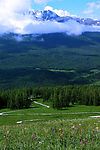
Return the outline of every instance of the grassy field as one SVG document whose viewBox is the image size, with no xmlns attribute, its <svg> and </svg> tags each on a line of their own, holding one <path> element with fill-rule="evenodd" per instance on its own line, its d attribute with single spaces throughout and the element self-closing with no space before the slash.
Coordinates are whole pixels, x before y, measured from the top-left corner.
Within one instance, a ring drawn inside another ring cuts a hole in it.
<svg viewBox="0 0 100 150">
<path fill-rule="evenodd" d="M 100 118 L 92 118 L 89 116 L 95 116 L 99 115 L 100 117 L 100 106 L 97 107 L 93 106 L 78 106 L 78 105 L 64 109 L 60 110 L 53 109 L 52 107 L 48 108 L 41 106 L 37 104 L 33 104 L 31 108 L 27 109 L 17 110 L 10 110 L 6 109 L 0 110 L 0 150 L 53 150 L 99 150 L 100 146 Z"/>
<path fill-rule="evenodd" d="M 26 124 L 17 125 L 9 126 L 1 126 L 0 129 L 0 149 L 3 150 L 49 150 L 99 150 L 100 146 L 100 142 L 99 144 L 100 138 L 100 120 L 96 119 L 91 119 L 79 120 L 81 119 L 75 120 L 62 120 L 58 119 L 60 120 L 49 121 L 41 122 L 37 122 Z"/>
<path fill-rule="evenodd" d="M 48 108 L 41 106 L 37 104 L 33 104 L 31 108 L 27 109 L 16 110 L 12 110 L 6 109 L 0 110 L 1 115 L 0 116 L 0 125 L 13 125 L 17 124 L 18 121 L 22 121 L 24 123 L 30 123 L 30 121 L 33 122 L 35 121 L 36 122 L 55 120 L 56 118 L 56 120 L 61 119 L 61 120 L 64 119 L 66 120 L 71 119 L 79 119 L 90 118 L 88 117 L 95 115 L 93 116 L 100 115 L 100 106 L 87 106 L 81 105 L 83 106 L 77 105 L 70 107 L 65 108 L 60 110 L 54 109 L 53 109 L 51 105 L 50 108 Z M 41 103 L 41 100 L 40 101 Z"/>
</svg>

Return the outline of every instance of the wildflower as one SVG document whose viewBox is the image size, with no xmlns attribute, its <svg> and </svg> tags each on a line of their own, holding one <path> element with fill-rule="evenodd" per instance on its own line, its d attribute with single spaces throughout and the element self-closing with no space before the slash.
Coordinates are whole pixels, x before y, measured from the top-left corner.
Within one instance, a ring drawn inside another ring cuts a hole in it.
<svg viewBox="0 0 100 150">
<path fill-rule="evenodd" d="M 32 140 L 36 140 L 37 138 L 36 134 L 34 132 L 32 135 Z"/>
<path fill-rule="evenodd" d="M 99 127 L 96 127 L 96 131 L 99 131 Z"/>
<path fill-rule="evenodd" d="M 73 124 L 72 129 L 75 129 L 75 126 Z"/>
<path fill-rule="evenodd" d="M 56 130 L 55 128 L 50 129 L 52 130 L 52 134 L 55 134 Z"/>
<path fill-rule="evenodd" d="M 63 129 L 59 129 L 59 137 L 62 139 L 64 136 L 64 130 Z"/>
<path fill-rule="evenodd" d="M 9 133 L 9 130 L 6 132 L 8 136 Z"/>
<path fill-rule="evenodd" d="M 80 144 L 83 145 L 84 144 L 85 146 L 88 142 L 88 140 L 86 138 L 84 139 L 81 138 L 80 140 Z"/>
<path fill-rule="evenodd" d="M 59 130 L 60 131 L 62 131 L 61 127 Z"/>
<path fill-rule="evenodd" d="M 39 141 L 39 144 L 43 144 L 45 142 L 43 141 Z"/>
<path fill-rule="evenodd" d="M 83 140 L 81 138 L 80 140 L 80 144 L 82 145 L 83 144 Z"/>
<path fill-rule="evenodd" d="M 63 133 L 63 129 L 60 128 L 59 131 L 59 133 Z"/>
</svg>

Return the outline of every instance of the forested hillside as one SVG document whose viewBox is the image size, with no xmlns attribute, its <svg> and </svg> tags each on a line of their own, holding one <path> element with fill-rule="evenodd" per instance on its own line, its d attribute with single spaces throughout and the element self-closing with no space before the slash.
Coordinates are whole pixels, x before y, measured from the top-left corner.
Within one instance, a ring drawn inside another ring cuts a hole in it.
<svg viewBox="0 0 100 150">
<path fill-rule="evenodd" d="M 47 34 L 39 35 L 23 35 L 25 36 L 10 34 L 6 34 L 0 37 L 0 86 L 3 87 L 9 87 L 16 86 L 16 82 L 18 87 L 19 86 L 42 85 L 50 85 L 83 84 L 99 84 L 100 78 L 100 33 L 96 33 L 94 32 L 92 33 L 85 33 L 79 36 L 75 36 L 73 35 L 69 36 L 64 33 Z"/>
</svg>

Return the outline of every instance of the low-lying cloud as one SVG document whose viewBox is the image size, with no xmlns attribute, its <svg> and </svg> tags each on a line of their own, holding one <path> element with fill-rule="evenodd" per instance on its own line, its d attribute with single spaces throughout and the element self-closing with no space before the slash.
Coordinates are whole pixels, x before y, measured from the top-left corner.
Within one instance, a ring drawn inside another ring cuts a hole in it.
<svg viewBox="0 0 100 150">
<path fill-rule="evenodd" d="M 83 32 L 87 32 L 87 31 L 91 32 L 96 31 L 96 32 L 100 32 L 100 26 L 88 26 L 80 24 L 77 22 L 73 20 L 70 20 L 64 23 L 60 23 L 55 21 L 37 21 L 32 15 L 27 13 L 28 11 L 32 9 L 32 0 L 0 0 L 0 34 L 9 33 L 13 33 L 25 35 L 23 34 L 36 34 L 61 32 L 65 32 L 70 35 L 72 34 L 77 35 L 79 35 L 83 33 Z M 24 14 L 26 13 L 27 15 Z"/>
</svg>

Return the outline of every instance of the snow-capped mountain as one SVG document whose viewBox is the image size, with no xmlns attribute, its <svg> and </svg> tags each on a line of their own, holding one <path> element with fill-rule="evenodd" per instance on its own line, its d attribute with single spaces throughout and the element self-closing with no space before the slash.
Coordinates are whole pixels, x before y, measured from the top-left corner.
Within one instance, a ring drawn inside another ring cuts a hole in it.
<svg viewBox="0 0 100 150">
<path fill-rule="evenodd" d="M 96 20 L 89 18 L 81 18 L 69 16 L 66 16 L 62 17 L 58 15 L 54 12 L 50 10 L 46 10 L 42 11 L 29 11 L 28 13 L 33 16 L 36 20 L 45 21 L 55 21 L 63 23 L 63 22 L 67 22 L 69 20 L 73 20 L 81 24 L 88 25 L 93 25 L 100 26 L 100 20 Z"/>
</svg>

